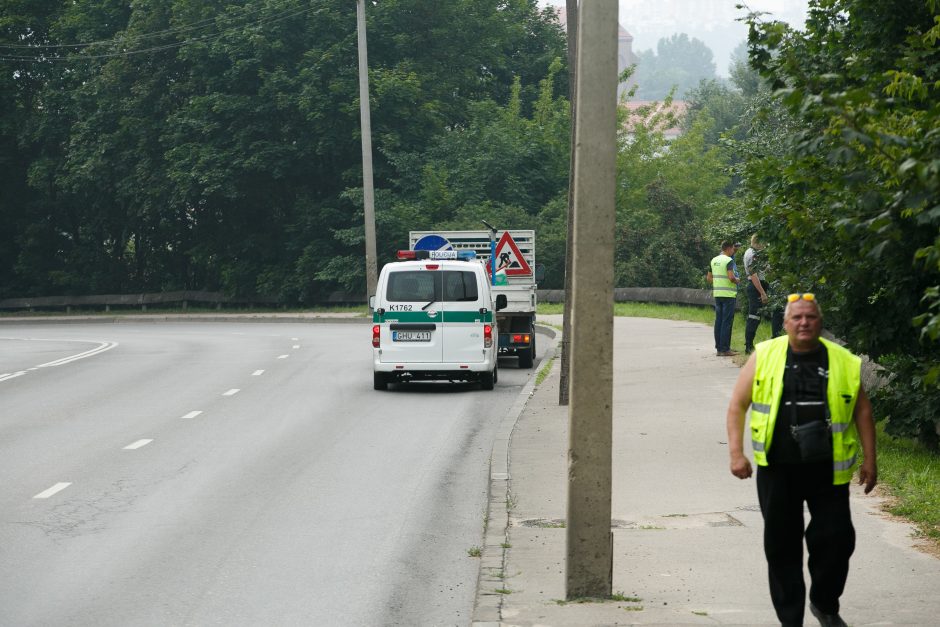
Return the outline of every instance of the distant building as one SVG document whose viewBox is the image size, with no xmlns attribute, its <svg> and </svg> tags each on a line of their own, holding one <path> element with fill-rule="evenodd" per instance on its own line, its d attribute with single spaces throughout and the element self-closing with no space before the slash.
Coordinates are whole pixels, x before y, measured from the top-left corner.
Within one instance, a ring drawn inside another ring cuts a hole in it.
<svg viewBox="0 0 940 627">
<path fill-rule="evenodd" d="M 630 66 L 637 62 L 637 58 L 632 49 L 633 42 L 634 38 L 623 26 L 618 24 L 618 75 Z M 564 28 L 566 28 L 567 22 L 566 8 L 561 6 L 554 7 L 556 11 L 559 23 Z M 632 78 L 629 81 L 622 83 L 618 86 L 618 98 L 622 97 L 625 92 L 632 88 L 635 82 Z"/>
</svg>

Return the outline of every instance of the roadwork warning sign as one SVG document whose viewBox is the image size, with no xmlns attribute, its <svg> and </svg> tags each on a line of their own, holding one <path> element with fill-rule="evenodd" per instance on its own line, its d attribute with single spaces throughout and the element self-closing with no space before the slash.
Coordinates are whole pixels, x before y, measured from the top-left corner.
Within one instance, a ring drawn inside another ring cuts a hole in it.
<svg viewBox="0 0 940 627">
<path fill-rule="evenodd" d="M 513 276 L 532 275 L 532 270 L 520 251 L 520 250 L 508 231 L 503 234 L 496 247 L 495 254 L 497 272 L 504 271 L 507 276 Z M 491 272 L 490 261 L 487 264 L 487 271 Z"/>
</svg>

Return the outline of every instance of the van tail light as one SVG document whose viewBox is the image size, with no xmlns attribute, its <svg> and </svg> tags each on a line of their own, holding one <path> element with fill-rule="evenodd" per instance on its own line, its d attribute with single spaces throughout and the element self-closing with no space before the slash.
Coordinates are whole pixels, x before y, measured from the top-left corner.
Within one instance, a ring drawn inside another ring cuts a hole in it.
<svg viewBox="0 0 940 627">
<path fill-rule="evenodd" d="M 491 324 L 484 324 L 484 348 L 490 348 L 493 344 L 493 328 Z"/>
<path fill-rule="evenodd" d="M 513 343 L 518 344 L 530 344 L 530 334 L 514 334 L 512 338 Z"/>
<path fill-rule="evenodd" d="M 380 325 L 374 325 L 372 329 L 372 343 L 373 347 L 378 348 L 380 345 Z"/>
</svg>

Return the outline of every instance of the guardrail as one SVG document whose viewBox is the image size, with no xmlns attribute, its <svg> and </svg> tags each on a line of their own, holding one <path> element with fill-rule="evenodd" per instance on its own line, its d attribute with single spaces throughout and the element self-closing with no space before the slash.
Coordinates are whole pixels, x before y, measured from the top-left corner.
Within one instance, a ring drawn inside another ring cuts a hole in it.
<svg viewBox="0 0 940 627">
<path fill-rule="evenodd" d="M 258 297 L 251 299 L 229 297 L 219 292 L 197 291 L 192 290 L 155 293 L 28 297 L 0 299 L 0 310 L 65 310 L 69 313 L 72 308 L 103 308 L 108 312 L 113 307 L 138 307 L 145 312 L 149 306 L 178 306 L 185 310 L 192 304 L 213 305 L 219 310 L 224 306 L 256 306 L 279 307 L 286 305 L 271 297 Z M 648 302 L 704 306 L 713 306 L 711 290 L 684 288 L 615 288 L 613 299 L 617 302 Z M 324 299 L 310 305 L 349 305 L 364 304 L 367 300 L 361 295 L 354 295 L 343 292 L 333 292 Z M 564 302 L 564 290 L 537 290 L 539 302 L 556 303 Z"/>
<path fill-rule="evenodd" d="M 0 309 L 15 310 L 23 309 L 30 310 L 58 310 L 62 309 L 103 307 L 108 311 L 113 307 L 139 307 L 145 311 L 149 305 L 180 305 L 185 311 L 191 303 L 200 303 L 214 305 L 219 309 L 224 305 L 256 304 L 277 305 L 276 299 L 261 298 L 249 301 L 244 299 L 233 299 L 217 292 L 197 291 L 174 291 L 175 292 L 127 294 L 116 294 L 69 296 L 57 296 L 10 298 L 0 300 Z"/>
</svg>

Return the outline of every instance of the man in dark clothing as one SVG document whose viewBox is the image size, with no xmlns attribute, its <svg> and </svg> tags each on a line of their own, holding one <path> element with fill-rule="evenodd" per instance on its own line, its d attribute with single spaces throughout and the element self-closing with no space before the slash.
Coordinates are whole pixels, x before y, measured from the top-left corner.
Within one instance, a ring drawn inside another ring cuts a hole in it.
<svg viewBox="0 0 940 627">
<path fill-rule="evenodd" d="M 771 320 L 771 337 L 777 337 L 782 332 L 783 314 L 783 308 L 775 303 L 771 305 L 769 292 L 770 286 L 766 277 L 767 270 L 764 247 L 755 233 L 751 238 L 749 248 L 745 251 L 743 259 L 747 278 L 746 289 L 748 300 L 748 309 L 745 330 L 745 352 L 749 354 L 754 350 L 754 339 L 761 320 L 762 311 L 769 308 Z"/>
<path fill-rule="evenodd" d="M 786 336 L 759 343 L 738 377 L 727 413 L 731 473 L 742 480 L 751 476 L 753 470 L 743 451 L 745 413 L 751 408 L 750 432 L 757 470 L 758 498 L 765 523 L 764 542 L 771 596 L 778 617 L 784 625 L 803 625 L 806 589 L 803 577 L 804 501 L 810 510 L 810 521 L 805 531 L 810 577 L 810 610 L 824 627 L 846 625 L 839 615 L 839 601 L 846 582 L 850 558 L 856 544 L 849 506 L 849 486 L 861 443 L 864 458 L 858 476 L 868 494 L 877 483 L 875 431 L 871 405 L 860 382 L 860 359 L 836 344 L 821 338 L 822 314 L 813 294 L 790 294 L 784 316 Z"/>
</svg>

